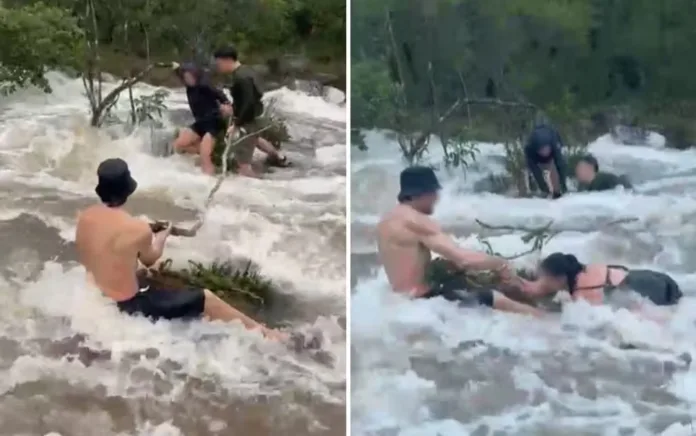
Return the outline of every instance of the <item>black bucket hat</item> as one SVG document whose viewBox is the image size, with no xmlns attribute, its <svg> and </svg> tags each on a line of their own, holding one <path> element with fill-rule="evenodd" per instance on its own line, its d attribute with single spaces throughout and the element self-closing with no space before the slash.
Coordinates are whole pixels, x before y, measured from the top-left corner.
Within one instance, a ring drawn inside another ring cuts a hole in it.
<svg viewBox="0 0 696 436">
<path fill-rule="evenodd" d="M 97 170 L 98 182 L 95 191 L 102 201 L 102 202 L 111 207 L 118 207 L 125 203 L 126 199 L 135 191 L 138 185 L 131 175 L 128 165 L 125 161 L 119 158 L 113 158 L 102 161 Z"/>
<path fill-rule="evenodd" d="M 437 192 L 442 188 L 434 171 L 431 168 L 422 166 L 412 166 L 403 170 L 400 175 L 400 191 L 397 198 L 401 202 L 420 196 Z"/>
</svg>

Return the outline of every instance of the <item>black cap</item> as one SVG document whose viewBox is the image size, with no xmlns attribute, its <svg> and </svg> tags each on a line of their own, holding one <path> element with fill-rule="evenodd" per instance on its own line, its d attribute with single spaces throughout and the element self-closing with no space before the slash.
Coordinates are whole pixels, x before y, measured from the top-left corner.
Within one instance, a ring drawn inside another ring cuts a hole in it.
<svg viewBox="0 0 696 436">
<path fill-rule="evenodd" d="M 412 166 L 403 170 L 400 175 L 400 191 L 397 199 L 401 202 L 420 196 L 433 193 L 439 191 L 441 186 L 434 171 L 431 168 L 422 166 Z"/>
<path fill-rule="evenodd" d="M 235 61 L 238 60 L 238 54 L 237 50 L 234 46 L 230 45 L 228 46 L 219 48 L 214 52 L 213 57 L 216 59 L 230 59 Z"/>
<path fill-rule="evenodd" d="M 532 139 L 537 148 L 540 148 L 546 146 L 553 146 L 556 142 L 556 135 L 554 130 L 550 127 L 546 125 L 542 125 L 535 128 L 532 134 Z"/>
<path fill-rule="evenodd" d="M 95 190 L 102 202 L 111 207 L 118 207 L 125 203 L 126 199 L 137 189 L 137 183 L 132 177 L 127 163 L 123 160 L 119 158 L 113 158 L 102 161 L 97 170 L 98 179 L 98 183 Z"/>
</svg>

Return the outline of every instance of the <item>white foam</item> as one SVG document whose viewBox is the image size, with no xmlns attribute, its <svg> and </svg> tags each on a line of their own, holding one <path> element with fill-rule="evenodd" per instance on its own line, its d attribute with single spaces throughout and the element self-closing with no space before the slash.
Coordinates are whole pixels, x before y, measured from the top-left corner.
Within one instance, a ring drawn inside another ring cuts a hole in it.
<svg viewBox="0 0 696 436">
<path fill-rule="evenodd" d="M 665 389 L 682 400 L 678 405 L 643 400 L 652 412 L 639 412 L 629 386 L 616 384 L 601 368 L 587 374 L 590 381 L 595 373 L 596 400 L 579 393 L 577 371 L 587 370 L 598 361 L 614 362 L 617 371 L 630 374 L 629 361 L 639 355 L 653 359 L 673 359 L 676 354 L 696 351 L 693 339 L 696 329 L 693 263 L 694 258 L 692 217 L 696 210 L 696 199 L 683 193 L 632 194 L 613 192 L 568 195 L 554 202 L 538 199 L 512 199 L 496 195 L 472 193 L 472 185 L 488 173 L 501 171 L 502 145 L 478 144 L 481 153 L 476 164 L 467 170 L 440 171 L 443 188 L 435 217 L 446 228 L 458 229 L 458 243 L 483 250 L 476 219 L 495 225 L 539 226 L 552 220 L 555 227 L 569 229 L 554 238 L 542 251 L 516 260 L 517 266 L 534 267 L 540 256 L 554 251 L 573 252 L 583 262 L 609 262 L 670 272 L 687 295 L 666 325 L 661 325 L 630 312 L 580 303 L 566 304 L 562 315 L 539 320 L 478 310 L 459 309 L 441 300 L 409 301 L 390 293 L 383 271 L 360 279 L 352 297 L 351 314 L 353 357 L 353 433 L 357 435 L 388 434 L 410 435 L 529 434 L 553 434 L 572 433 L 614 435 L 622 429 L 633 429 L 636 435 L 682 435 L 690 427 L 675 423 L 667 429 L 651 422 L 653 416 L 690 415 L 696 414 L 696 377 L 693 370 L 677 372 Z M 383 212 L 394 204 L 398 189 L 398 174 L 404 165 L 397 146 L 387 132 L 367 132 L 368 152 L 352 152 L 352 223 L 362 231 L 353 233 L 353 246 L 363 253 L 376 251 L 372 229 Z M 662 179 L 696 170 L 696 152 L 612 144 L 609 137 L 600 138 L 588 147 L 606 169 L 623 172 L 645 184 L 659 190 L 669 185 Z M 487 238 L 495 251 L 512 256 L 530 249 L 519 232 Z M 634 217 L 638 221 L 625 227 L 627 232 L 593 230 L 598 222 Z M 651 351 L 629 352 L 616 348 L 620 341 L 638 344 Z M 461 351 L 461 344 L 482 339 L 488 345 Z M 439 163 L 441 149 L 436 143 L 426 162 Z M 553 382 L 539 377 L 547 368 L 558 372 Z M 439 368 L 435 373 L 422 370 L 417 360 Z M 507 352 L 482 358 L 488 350 L 498 348 Z M 570 386 L 563 391 L 554 386 L 566 379 Z M 465 373 L 476 374 L 475 381 L 465 382 Z"/>
<path fill-rule="evenodd" d="M 23 356 L 9 365 L 0 385 L 0 392 L 6 392 L 17 384 L 49 377 L 100 389 L 114 395 L 146 397 L 153 392 L 130 381 L 115 365 L 127 355 L 156 347 L 160 357 L 135 364 L 154 370 L 161 361 L 174 361 L 187 376 L 212 381 L 238 396 L 278 395 L 278 380 L 284 380 L 296 389 L 309 391 L 330 401 L 344 401 L 327 387 L 345 382 L 345 339 L 332 314 L 307 322 L 317 326 L 327 333 L 327 349 L 337 360 L 334 368 L 297 361 L 295 355 L 239 326 L 204 322 L 188 323 L 152 322 L 125 317 L 96 290 L 86 285 L 81 267 L 65 267 L 48 262 L 41 276 L 14 296 L 4 282 L 0 287 L 7 298 L 0 329 L 19 341 L 41 338 L 59 339 L 77 334 L 85 335 L 94 349 L 111 351 L 111 364 L 86 367 L 79 362 L 38 356 Z M 315 300 L 334 302 L 337 308 L 345 305 L 345 255 L 328 246 L 326 230 L 345 226 L 345 176 L 332 170 L 297 178 L 256 180 L 232 176 L 224 183 L 206 217 L 206 223 L 196 238 L 170 238 L 166 254 L 180 263 L 190 260 L 209 261 L 216 257 L 245 256 L 258 263 L 264 275 L 283 283 L 284 292 L 294 293 L 303 304 L 313 305 Z M 0 157 L 8 166 L 0 171 L 0 181 L 42 196 L 43 190 L 70 199 L 93 198 L 97 164 L 107 157 L 125 158 L 139 184 L 137 196 L 190 208 L 201 208 L 215 179 L 202 174 L 187 157 L 156 157 L 149 154 L 151 134 L 148 128 L 115 135 L 112 129 L 95 130 L 86 126 L 87 107 L 81 82 L 52 72 L 49 76 L 55 93 L 46 95 L 35 90 L 23 90 L 0 102 Z M 284 88 L 269 95 L 279 102 L 278 110 L 293 116 L 292 120 L 330 119 L 345 124 L 345 107 Z M 0 210 L 0 219 L 8 220 L 28 212 L 58 230 L 65 240 L 74 239 L 74 217 L 53 216 L 41 210 Z M 318 165 L 335 167 L 345 164 L 345 145 L 340 143 L 319 152 Z M 174 425 L 160 422 L 145 424 L 131 435 L 164 436 L 183 434 Z M 172 90 L 167 102 L 169 107 L 186 108 L 186 101 L 182 90 Z M 155 88 L 144 84 L 135 89 L 136 96 L 151 93 Z M 175 399 L 182 380 L 170 380 L 175 386 L 166 394 Z M 308 137 L 315 132 L 301 131 L 310 127 L 290 126 Z M 116 106 L 117 113 L 127 111 L 127 101 Z M 45 319 L 66 319 L 62 322 L 35 322 Z M 319 194 L 325 197 L 321 205 L 312 197 Z M 307 366 L 306 374 L 296 370 L 301 365 Z M 116 84 L 106 83 L 106 92 Z M 15 198 L 11 192 L 0 198 Z M 200 339 L 211 334 L 213 339 Z"/>
</svg>

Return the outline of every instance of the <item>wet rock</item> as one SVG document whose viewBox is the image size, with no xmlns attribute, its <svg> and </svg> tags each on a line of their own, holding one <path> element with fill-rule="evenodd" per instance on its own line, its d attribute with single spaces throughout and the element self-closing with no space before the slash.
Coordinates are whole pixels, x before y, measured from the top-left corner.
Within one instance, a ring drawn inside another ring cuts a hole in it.
<svg viewBox="0 0 696 436">
<path fill-rule="evenodd" d="M 270 74 L 283 76 L 288 75 L 295 75 L 305 73 L 309 71 L 310 61 L 306 56 L 295 54 L 288 54 L 269 59 L 266 64 Z"/>
<path fill-rule="evenodd" d="M 665 147 L 681 150 L 684 150 L 696 145 L 696 127 L 695 127 L 686 121 L 681 123 L 675 122 L 657 129 L 658 132 L 665 137 Z"/>
<path fill-rule="evenodd" d="M 637 145 L 642 146 L 647 144 L 649 135 L 648 130 L 640 127 L 633 126 L 617 125 L 612 128 L 611 133 L 613 140 L 624 145 Z"/>
<path fill-rule="evenodd" d="M 259 75 L 263 77 L 265 76 L 269 76 L 271 74 L 271 70 L 269 66 L 266 64 L 254 64 L 249 67 Z"/>
</svg>

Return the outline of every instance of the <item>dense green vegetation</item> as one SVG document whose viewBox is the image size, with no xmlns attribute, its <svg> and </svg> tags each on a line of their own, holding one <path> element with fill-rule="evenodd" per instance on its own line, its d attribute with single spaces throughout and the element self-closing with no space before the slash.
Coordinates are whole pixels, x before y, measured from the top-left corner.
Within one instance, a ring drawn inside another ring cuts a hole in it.
<svg viewBox="0 0 696 436">
<path fill-rule="evenodd" d="M 666 136 L 671 147 L 684 147 L 696 144 L 696 80 L 693 76 L 693 42 L 696 37 L 696 2 L 689 0 L 417 0 L 352 0 L 352 124 L 359 128 L 388 128 L 397 132 L 406 157 L 413 161 L 428 147 L 423 132 L 442 137 L 449 155 L 459 156 L 457 149 L 465 139 L 512 141 L 522 138 L 534 121 L 543 115 L 559 127 L 567 142 L 580 146 L 596 135 L 610 131 L 615 125 L 623 124 L 658 130 Z"/>
<path fill-rule="evenodd" d="M 84 67 L 90 63 L 99 63 L 101 70 L 119 73 L 135 68 L 143 68 L 151 61 L 179 61 L 183 59 L 207 62 L 216 46 L 234 43 L 247 61 L 262 62 L 282 54 L 295 53 L 307 57 L 315 68 L 336 72 L 345 62 L 345 0 L 57 0 L 4 0 L 0 6 L 0 36 L 3 46 L 0 56 L 0 77 L 5 92 L 29 83 L 48 89 L 43 74 L 47 69 Z"/>
<path fill-rule="evenodd" d="M 91 114 L 90 125 L 99 126 L 111 116 L 111 110 L 124 92 L 130 99 L 131 115 L 127 121 L 133 124 L 150 119 L 153 111 L 161 113 L 163 94 L 135 99 L 131 91 L 133 85 L 142 80 L 160 84 L 179 83 L 170 69 L 173 61 L 194 61 L 207 66 L 214 48 L 233 43 L 238 48 L 242 61 L 248 63 L 266 63 L 271 74 L 275 68 L 281 72 L 288 56 L 301 64 L 299 70 L 331 73 L 345 77 L 345 2 L 341 0 L 159 0 L 6 0 L 0 7 L 0 39 L 4 48 L 0 51 L 0 94 L 8 94 L 23 86 L 34 85 L 50 93 L 50 85 L 45 75 L 51 68 L 71 72 L 82 77 Z M 124 79 L 115 90 L 103 91 L 103 73 L 112 73 Z"/>
</svg>

